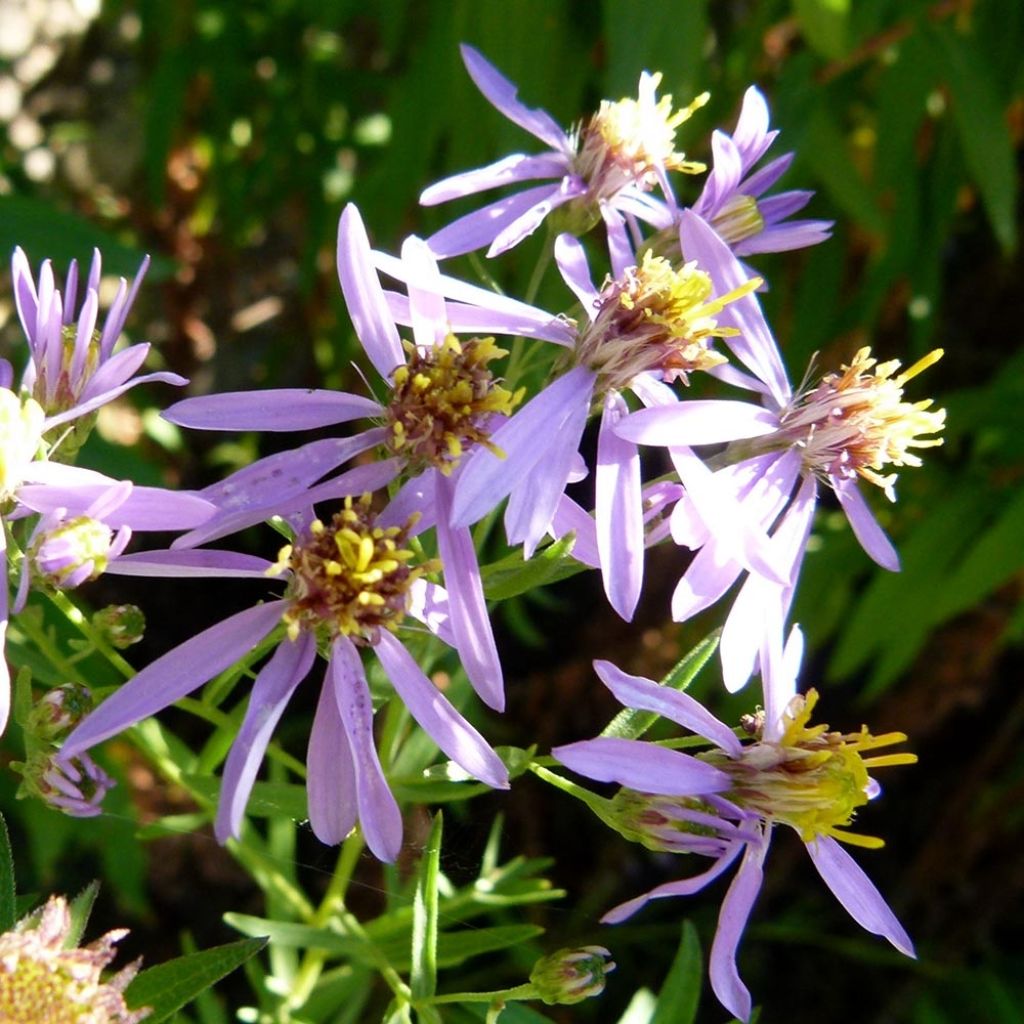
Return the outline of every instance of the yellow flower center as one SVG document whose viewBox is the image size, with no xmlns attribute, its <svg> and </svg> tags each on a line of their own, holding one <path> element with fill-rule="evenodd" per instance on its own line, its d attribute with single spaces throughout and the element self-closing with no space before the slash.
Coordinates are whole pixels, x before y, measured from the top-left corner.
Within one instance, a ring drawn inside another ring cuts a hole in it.
<svg viewBox="0 0 1024 1024">
<path fill-rule="evenodd" d="M 728 245 L 733 246 L 742 241 L 760 234 L 764 228 L 764 220 L 756 199 L 752 195 L 737 194 L 728 201 L 711 221 L 712 226 L 716 232 Z"/>
<path fill-rule="evenodd" d="M 35 570 L 50 586 L 61 588 L 73 573 L 88 562 L 93 563 L 89 579 L 95 579 L 106 570 L 113 531 L 105 524 L 88 516 L 80 516 L 66 522 L 45 534 L 34 544 L 30 553 Z"/>
<path fill-rule="evenodd" d="M 816 387 L 797 396 L 781 417 L 781 431 L 764 440 L 771 447 L 779 447 L 780 435 L 783 445 L 795 444 L 800 448 L 805 471 L 821 478 L 859 476 L 880 487 L 890 500 L 894 500 L 895 473 L 883 475 L 885 467 L 921 466 L 921 460 L 912 449 L 942 445 L 942 438 L 924 436 L 940 433 L 945 423 L 945 410 L 932 410 L 932 399 L 911 403 L 903 400 L 903 385 L 943 356 L 938 348 L 898 375 L 899 360 L 877 363 L 866 346 L 858 351 L 849 365 L 842 366 L 841 372 L 827 374 Z"/>
<path fill-rule="evenodd" d="M 433 561 L 412 568 L 408 564 L 415 554 L 405 547 L 414 518 L 403 527 L 376 527 L 369 494 L 359 499 L 346 498 L 344 508 L 326 525 L 317 519 L 303 542 L 283 547 L 271 574 L 291 569 L 292 577 L 286 596 L 290 604 L 283 617 L 290 638 L 294 640 L 302 629 L 325 632 L 330 637 L 341 635 L 372 645 L 382 628 L 394 631 L 403 619 L 409 603 L 408 589 L 418 577 L 437 568 Z"/>
<path fill-rule="evenodd" d="M 523 397 L 524 388 L 513 393 L 501 387 L 489 368 L 490 363 L 508 354 L 490 338 L 476 338 L 461 342 L 450 333 L 445 340 L 426 353 L 406 342 L 407 363 L 394 371 L 394 388 L 388 410 L 388 444 L 392 451 L 405 457 L 416 467 L 434 466 L 447 476 L 457 467 L 462 456 L 472 445 L 481 444 L 497 455 L 503 454 L 489 441 L 488 422 L 494 414 L 508 415 Z"/>
<path fill-rule="evenodd" d="M 673 110 L 671 96 L 667 95 L 654 102 L 648 97 L 639 99 L 625 98 L 616 102 L 602 101 L 599 109 L 579 132 L 575 170 L 589 185 L 591 199 L 609 199 L 627 185 L 634 184 L 647 191 L 657 184 L 656 167 L 688 173 L 702 173 L 706 168 L 704 164 L 686 160 L 684 154 L 675 150 L 675 130 L 708 101 L 710 94 L 704 93 L 680 110 Z M 652 93 L 663 77 L 658 73 L 653 76 Z"/>
<path fill-rule="evenodd" d="M 0 389 L 0 502 L 8 501 L 22 481 L 25 470 L 37 453 L 41 442 L 44 411 L 37 402 L 30 398 L 23 401 L 9 389 Z"/>
<path fill-rule="evenodd" d="M 719 326 L 714 317 L 728 304 L 757 288 L 762 281 L 756 278 L 722 296 L 714 298 L 711 277 L 692 260 L 676 270 L 669 261 L 646 250 L 639 266 L 630 268 L 622 278 L 606 285 L 599 296 L 597 316 L 581 335 L 577 345 L 577 360 L 601 375 L 603 389 L 624 387 L 640 373 L 658 370 L 666 380 L 682 379 L 686 383 L 691 372 L 709 369 L 726 361 L 725 357 L 709 348 L 714 338 L 736 335 L 736 329 Z"/>
</svg>

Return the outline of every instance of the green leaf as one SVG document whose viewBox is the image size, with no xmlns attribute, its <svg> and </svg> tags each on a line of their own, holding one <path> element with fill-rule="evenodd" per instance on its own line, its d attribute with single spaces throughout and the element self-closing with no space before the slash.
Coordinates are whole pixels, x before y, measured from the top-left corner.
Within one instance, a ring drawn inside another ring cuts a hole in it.
<svg viewBox="0 0 1024 1024">
<path fill-rule="evenodd" d="M 682 928 L 681 939 L 666 980 L 659 994 L 657 1008 L 650 1024 L 693 1024 L 696 1018 L 702 987 L 703 965 L 701 950 L 696 930 L 690 920 L 684 920 Z"/>
<path fill-rule="evenodd" d="M 994 232 L 1003 250 L 1008 253 L 1016 248 L 1016 190 L 1015 155 L 1002 104 L 985 54 L 976 44 L 974 37 L 960 34 L 947 25 L 934 32 L 941 51 L 952 100 L 952 111 L 968 169 L 978 187 Z"/>
<path fill-rule="evenodd" d="M 826 59 L 836 60 L 844 56 L 848 49 L 848 19 L 850 11 L 850 0 L 793 0 L 793 12 L 800 24 L 802 34 L 810 47 Z"/>
<path fill-rule="evenodd" d="M 255 817 L 279 818 L 284 817 L 298 822 L 308 818 L 306 791 L 304 785 L 275 782 L 258 782 L 253 785 L 252 793 L 246 807 L 246 813 Z M 210 776 L 186 773 L 182 777 L 182 782 L 196 793 L 214 803 L 218 801 L 220 786 L 219 780 Z"/>
<path fill-rule="evenodd" d="M 411 958 L 412 967 L 410 982 L 412 996 L 415 1001 L 427 999 L 435 993 L 437 976 L 438 910 L 438 888 L 439 862 L 443 825 L 443 815 L 439 810 L 435 815 L 431 830 L 421 862 L 414 895 Z"/>
<path fill-rule="evenodd" d="M 438 967 L 450 967 L 457 966 L 472 957 L 520 945 L 544 933 L 544 929 L 540 926 L 524 924 L 468 929 L 464 931 L 440 934 L 438 938 L 437 961 Z"/>
<path fill-rule="evenodd" d="M 589 568 L 572 558 L 571 554 L 575 541 L 575 534 L 570 533 L 537 552 L 533 558 L 524 562 L 519 553 L 514 553 L 499 561 L 483 567 L 481 571 L 486 597 L 490 600 L 504 600 L 545 585 L 568 578 Z"/>
<path fill-rule="evenodd" d="M 80 945 L 91 912 L 100 888 L 100 883 L 94 880 L 77 896 L 70 903 L 69 911 L 71 924 L 66 944 L 68 948 Z"/>
<path fill-rule="evenodd" d="M 9 835 L 4 817 L 0 813 L 0 931 L 9 931 L 17 921 L 15 905 L 15 878 L 13 857 Z"/>
<path fill-rule="evenodd" d="M 268 939 L 262 937 L 242 940 L 178 958 L 142 971 L 129 985 L 125 991 L 125 998 L 129 1007 L 135 1009 L 149 1007 L 153 1011 L 146 1019 L 148 1024 L 157 1024 L 168 1019 L 203 991 L 247 961 L 266 945 Z"/>
<path fill-rule="evenodd" d="M 676 664 L 660 682 L 660 684 L 679 691 L 685 691 L 710 659 L 718 647 L 721 632 L 718 628 L 702 640 Z M 600 735 L 606 737 L 638 739 L 657 721 L 659 716 L 653 712 L 628 708 L 618 713 Z"/>
</svg>

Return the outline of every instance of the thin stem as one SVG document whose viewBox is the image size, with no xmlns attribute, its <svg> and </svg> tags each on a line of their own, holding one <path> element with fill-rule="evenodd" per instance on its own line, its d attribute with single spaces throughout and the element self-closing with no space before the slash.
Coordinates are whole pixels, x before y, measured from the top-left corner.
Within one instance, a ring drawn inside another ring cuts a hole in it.
<svg viewBox="0 0 1024 1024">
<path fill-rule="evenodd" d="M 51 638 L 44 627 L 38 623 L 32 614 L 17 616 L 15 621 L 18 629 L 29 639 L 34 642 L 37 647 L 55 669 L 62 675 L 66 676 L 68 680 L 87 685 L 87 681 L 75 665 L 56 650 Z"/>
<path fill-rule="evenodd" d="M 122 674 L 125 679 L 130 679 L 136 674 L 135 670 L 120 653 L 113 648 L 80 609 L 61 591 L 46 593 L 48 598 L 89 641 L 98 653 L 102 654 L 110 664 Z"/>
<path fill-rule="evenodd" d="M 491 1002 L 498 1000 L 522 1000 L 539 998 L 535 986 L 531 983 L 526 983 L 512 988 L 485 992 L 474 992 L 452 993 L 432 997 L 430 1001 L 435 1004 L 464 1002 L 468 1003 Z"/>
</svg>

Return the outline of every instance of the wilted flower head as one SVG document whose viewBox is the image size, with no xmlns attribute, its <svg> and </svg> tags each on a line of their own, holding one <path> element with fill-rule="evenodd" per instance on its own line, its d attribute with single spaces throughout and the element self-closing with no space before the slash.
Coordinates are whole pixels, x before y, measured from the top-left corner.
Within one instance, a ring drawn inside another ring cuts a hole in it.
<svg viewBox="0 0 1024 1024">
<path fill-rule="evenodd" d="M 604 991 L 606 975 L 613 971 L 617 965 L 610 959 L 610 951 L 602 946 L 592 945 L 583 947 L 562 949 L 539 959 L 531 970 L 530 981 L 540 999 L 548 1005 L 571 1005 L 600 994 Z"/>
<path fill-rule="evenodd" d="M 111 931 L 88 946 L 66 948 L 72 929 L 70 910 L 64 897 L 50 897 L 42 910 L 23 919 L 12 930 L 0 935 L 0 1020 L 14 1024 L 136 1024 L 149 1016 L 149 1009 L 130 1010 L 125 1003 L 123 992 L 136 973 L 138 965 L 131 965 L 104 982 L 101 974 L 115 957 L 115 945 L 128 933 L 124 930 Z"/>
</svg>

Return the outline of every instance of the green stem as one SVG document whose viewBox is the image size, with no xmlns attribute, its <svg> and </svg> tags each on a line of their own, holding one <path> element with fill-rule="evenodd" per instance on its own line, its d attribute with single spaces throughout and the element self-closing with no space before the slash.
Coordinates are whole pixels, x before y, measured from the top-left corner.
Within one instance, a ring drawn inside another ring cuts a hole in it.
<svg viewBox="0 0 1024 1024">
<path fill-rule="evenodd" d="M 534 762 L 530 766 L 530 770 L 541 779 L 572 796 L 584 803 L 596 814 L 605 821 L 611 805 L 611 801 L 601 797 Z"/>
<path fill-rule="evenodd" d="M 136 674 L 134 669 L 123 656 L 112 647 L 78 607 L 61 590 L 46 594 L 48 598 L 83 635 L 92 644 L 96 651 L 104 656 L 109 663 L 123 675 L 125 679 L 130 679 Z"/>
<path fill-rule="evenodd" d="M 485 992 L 475 992 L 453 993 L 432 997 L 430 1001 L 435 1004 L 464 1002 L 468 1003 L 491 1002 L 498 1000 L 523 1000 L 540 998 L 533 983 L 526 983 L 512 988 Z"/>
<path fill-rule="evenodd" d="M 27 638 L 31 640 L 50 663 L 60 674 L 66 676 L 68 680 L 87 685 L 87 681 L 75 665 L 56 650 L 51 638 L 43 626 L 37 622 L 31 613 L 16 618 L 16 626 Z"/>
</svg>

